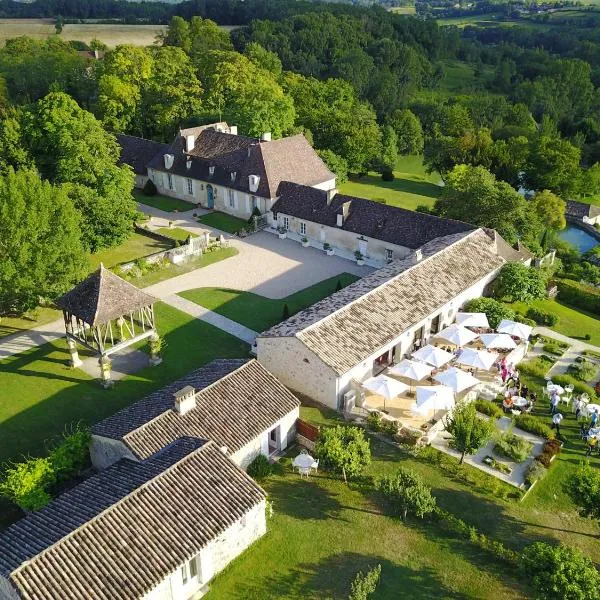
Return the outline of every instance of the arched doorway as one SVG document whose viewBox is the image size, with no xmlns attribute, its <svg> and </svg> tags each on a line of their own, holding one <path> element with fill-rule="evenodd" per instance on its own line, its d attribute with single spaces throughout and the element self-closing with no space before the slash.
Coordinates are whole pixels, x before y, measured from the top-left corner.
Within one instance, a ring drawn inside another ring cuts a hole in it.
<svg viewBox="0 0 600 600">
<path fill-rule="evenodd" d="M 214 193 L 212 185 L 208 184 L 206 187 L 207 191 L 207 207 L 210 209 L 214 208 Z"/>
</svg>

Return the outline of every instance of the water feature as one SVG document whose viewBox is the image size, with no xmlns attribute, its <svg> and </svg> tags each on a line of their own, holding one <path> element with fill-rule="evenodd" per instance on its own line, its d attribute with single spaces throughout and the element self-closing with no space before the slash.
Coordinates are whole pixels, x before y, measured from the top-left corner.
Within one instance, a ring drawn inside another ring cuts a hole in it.
<svg viewBox="0 0 600 600">
<path fill-rule="evenodd" d="M 587 232 L 579 228 L 569 224 L 565 229 L 559 232 L 559 237 L 577 248 L 582 253 L 587 251 L 599 244 L 599 242 L 591 235 Z"/>
</svg>

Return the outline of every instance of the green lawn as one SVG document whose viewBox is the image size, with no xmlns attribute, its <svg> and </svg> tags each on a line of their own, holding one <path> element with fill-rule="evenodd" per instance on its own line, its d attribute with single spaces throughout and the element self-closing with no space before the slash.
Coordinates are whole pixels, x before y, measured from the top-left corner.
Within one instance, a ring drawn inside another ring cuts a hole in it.
<svg viewBox="0 0 600 600">
<path fill-rule="evenodd" d="M 195 204 L 182 200 L 165 196 L 158 194 L 154 196 L 146 196 L 139 190 L 134 190 L 133 195 L 137 202 L 167 212 L 183 212 L 193 210 L 196 208 Z M 142 206 L 141 211 L 144 212 Z"/>
<path fill-rule="evenodd" d="M 324 471 L 305 481 L 291 473 L 287 457 L 278 473 L 263 484 L 273 504 L 274 515 L 268 524 L 269 532 L 212 582 L 207 600 L 235 599 L 260 600 L 264 598 L 293 599 L 347 599 L 351 582 L 357 571 L 382 564 L 381 582 L 373 599 L 486 598 L 494 599 L 532 597 L 532 593 L 511 570 L 498 564 L 494 557 L 472 547 L 466 541 L 445 535 L 435 525 L 412 518 L 406 525 L 385 514 L 370 494 L 352 483 L 347 486 Z M 401 452 L 373 438 L 371 444 L 374 461 L 366 474 L 376 476 L 393 472 L 400 466 L 418 471 L 433 490 L 439 505 L 491 537 L 516 550 L 534 541 L 563 541 L 577 546 L 594 558 L 600 549 L 597 536 L 600 530 L 594 521 L 581 519 L 571 505 L 553 497 L 556 490 L 551 481 L 549 488 L 537 486 L 525 501 L 499 500 L 494 493 L 483 493 L 452 475 L 447 475 L 436 466 Z M 302 418 L 321 425 L 334 423 L 335 417 L 322 409 L 301 407 Z M 472 472 L 471 467 L 464 466 L 466 474 Z M 297 448 L 289 453 L 295 457 Z"/>
<path fill-rule="evenodd" d="M 441 188 L 437 185 L 440 181 L 439 175 L 426 173 L 421 156 L 406 156 L 398 158 L 394 172 L 396 180 L 389 182 L 383 181 L 380 175 L 371 173 L 361 178 L 354 177 L 349 181 L 339 186 L 340 193 L 380 201 L 384 200 L 387 204 L 413 210 L 420 205 L 433 206 L 435 199 L 441 194 Z"/>
<path fill-rule="evenodd" d="M 557 332 L 576 339 L 583 339 L 584 335 L 589 333 L 591 337 L 589 343 L 595 345 L 600 346 L 600 322 L 597 317 L 574 308 L 555 300 L 550 299 L 534 300 L 527 304 L 520 302 L 511 304 L 512 308 L 524 315 L 530 306 L 554 313 L 559 317 L 559 322 L 551 328 Z"/>
<path fill-rule="evenodd" d="M 0 338 L 25 330 L 50 323 L 62 317 L 62 313 L 54 308 L 44 307 L 39 307 L 30 314 L 20 317 L 0 317 Z"/>
<path fill-rule="evenodd" d="M 221 212 L 212 212 L 197 218 L 198 222 L 210 227 L 229 233 L 234 234 L 242 228 L 248 227 L 247 221 L 232 216 Z"/>
<path fill-rule="evenodd" d="M 207 287 L 180 292 L 179 295 L 206 308 L 223 315 L 256 331 L 261 332 L 282 321 L 284 305 L 287 303 L 290 313 L 293 314 L 334 293 L 338 281 L 345 287 L 359 278 L 351 274 L 343 273 L 338 276 L 323 281 L 282 299 L 272 299 L 248 292 L 228 289 Z"/>
<path fill-rule="evenodd" d="M 122 263 L 132 261 L 138 258 L 153 254 L 172 247 L 169 243 L 152 238 L 135 232 L 131 237 L 118 246 L 113 248 L 105 249 L 90 256 L 90 271 L 97 269 L 102 261 L 105 267 L 110 268 Z"/>
<path fill-rule="evenodd" d="M 190 236 L 190 232 L 178 227 L 164 227 L 156 230 L 156 232 L 177 241 L 185 242 Z"/>
</svg>

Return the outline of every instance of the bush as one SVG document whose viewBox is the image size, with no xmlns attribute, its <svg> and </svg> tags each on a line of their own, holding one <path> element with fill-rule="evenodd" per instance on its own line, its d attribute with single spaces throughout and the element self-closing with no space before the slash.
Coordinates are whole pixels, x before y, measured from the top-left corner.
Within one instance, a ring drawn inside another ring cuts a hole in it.
<svg viewBox="0 0 600 600">
<path fill-rule="evenodd" d="M 51 461 L 47 458 L 34 458 L 7 467 L 0 483 L 0 494 L 13 502 L 26 511 L 38 510 L 50 502 L 51 497 L 46 489 L 56 481 Z"/>
<path fill-rule="evenodd" d="M 525 461 L 529 456 L 533 445 L 525 439 L 516 435 L 509 431 L 508 431 L 501 434 L 498 438 L 494 447 L 494 451 L 500 455 L 520 463 Z"/>
<path fill-rule="evenodd" d="M 516 313 L 504 303 L 494 299 L 482 297 L 469 301 L 466 305 L 464 310 L 467 312 L 483 312 L 486 314 L 489 323 L 492 328 L 496 328 L 503 319 L 514 319 Z"/>
<path fill-rule="evenodd" d="M 533 461 L 527 469 L 525 473 L 525 480 L 530 486 L 541 479 L 547 474 L 547 470 L 541 463 L 537 461 Z"/>
<path fill-rule="evenodd" d="M 562 346 L 557 343 L 553 341 L 549 341 L 543 345 L 543 351 L 547 353 L 559 356 L 563 354 L 564 350 Z"/>
<path fill-rule="evenodd" d="M 271 464 L 266 456 L 260 453 L 250 464 L 247 469 L 247 473 L 254 479 L 259 480 L 264 479 L 268 477 L 272 474 L 273 470 L 272 464 Z"/>
<path fill-rule="evenodd" d="M 337 425 L 339 426 L 323 429 L 316 444 L 315 451 L 323 467 L 332 471 L 341 473 L 345 481 L 349 478 L 358 476 L 371 463 L 371 456 L 369 440 L 365 438 L 364 431 L 358 427 Z"/>
<path fill-rule="evenodd" d="M 62 481 L 67 480 L 77 475 L 84 468 L 89 464 L 89 449 L 90 433 L 85 427 L 78 425 L 71 434 L 65 434 L 59 444 L 50 453 L 49 458 L 51 463 L 57 480 Z"/>
<path fill-rule="evenodd" d="M 399 444 L 409 446 L 415 446 L 423 436 L 425 434 L 419 430 L 402 427 L 394 436 L 394 440 Z"/>
<path fill-rule="evenodd" d="M 517 262 L 511 262 L 504 265 L 494 283 L 494 295 L 500 300 L 505 299 L 512 301 L 521 301 L 526 302 L 544 297 L 546 293 L 545 281 L 542 272 L 538 269 L 532 268 Z"/>
<path fill-rule="evenodd" d="M 526 317 L 533 320 L 539 325 L 552 326 L 558 323 L 559 319 L 557 315 L 553 313 L 532 307 L 527 310 Z"/>
<path fill-rule="evenodd" d="M 535 327 L 537 323 L 533 320 L 522 315 L 518 313 L 516 313 L 514 319 L 517 322 L 522 323 L 531 327 Z"/>
<path fill-rule="evenodd" d="M 151 179 L 148 179 L 142 191 L 145 196 L 152 196 L 156 195 L 158 190 L 157 189 L 155 185 Z"/>
<path fill-rule="evenodd" d="M 475 406 L 478 412 L 489 416 L 493 418 L 498 418 L 503 416 L 503 411 L 498 405 L 491 401 L 482 399 L 476 399 Z"/>
<path fill-rule="evenodd" d="M 380 431 L 382 427 L 381 424 L 381 417 L 379 412 L 370 412 L 366 419 L 366 422 L 369 429 L 373 431 Z"/>
<path fill-rule="evenodd" d="M 376 590 L 377 585 L 379 582 L 381 571 L 381 565 L 378 565 L 366 573 L 359 572 L 355 578 L 351 585 L 351 593 L 348 600 L 367 600 Z"/>
<path fill-rule="evenodd" d="M 555 435 L 553 430 L 546 424 L 542 422 L 537 418 L 528 414 L 517 415 L 514 421 L 516 427 L 522 430 L 539 436 L 547 440 L 554 439 Z"/>
<path fill-rule="evenodd" d="M 591 380 L 595 376 L 598 369 L 596 365 L 586 360 L 581 360 L 583 361 L 573 364 L 569 365 L 567 372 L 574 377 L 580 381 L 585 382 Z"/>
<path fill-rule="evenodd" d="M 543 380 L 554 361 L 542 356 L 539 358 L 523 362 L 519 364 L 518 369 L 521 374 L 524 374 L 539 378 Z"/>
<path fill-rule="evenodd" d="M 567 487 L 567 491 L 574 502 L 578 507 L 581 515 L 587 517 L 596 519 L 600 519 L 600 472 L 587 461 L 580 463 L 577 470 L 569 479 Z"/>
<path fill-rule="evenodd" d="M 562 280 L 558 282 L 558 299 L 565 303 L 600 316 L 600 290 L 572 281 Z"/>
<path fill-rule="evenodd" d="M 399 425 L 397 421 L 386 419 L 381 422 L 381 431 L 386 434 L 393 437 L 397 434 L 399 429 Z"/>
<path fill-rule="evenodd" d="M 391 169 L 387 169 L 382 172 L 381 177 L 383 181 L 387 181 L 389 182 L 394 181 L 395 177 L 394 173 Z"/>
<path fill-rule="evenodd" d="M 412 471 L 400 468 L 395 475 L 391 475 L 385 476 L 379 479 L 376 485 L 378 490 L 390 501 L 394 508 L 402 517 L 405 521 L 409 512 L 418 517 L 422 518 L 433 511 L 436 505 L 436 501 L 431 493 L 431 489 L 426 485 L 418 474 Z"/>
</svg>

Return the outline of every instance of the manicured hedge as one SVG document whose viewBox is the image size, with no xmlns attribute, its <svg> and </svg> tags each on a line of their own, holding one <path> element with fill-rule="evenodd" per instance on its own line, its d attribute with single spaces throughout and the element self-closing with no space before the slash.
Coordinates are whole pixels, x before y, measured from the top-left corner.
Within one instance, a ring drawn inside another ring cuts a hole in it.
<svg viewBox="0 0 600 600">
<path fill-rule="evenodd" d="M 533 320 L 539 325 L 552 326 L 556 324 L 559 319 L 557 315 L 553 313 L 532 307 L 527 310 L 526 317 Z"/>
<path fill-rule="evenodd" d="M 590 286 L 586 286 L 577 282 L 561 280 L 558 284 L 558 299 L 568 304 L 600 316 L 600 291 Z"/>
</svg>

